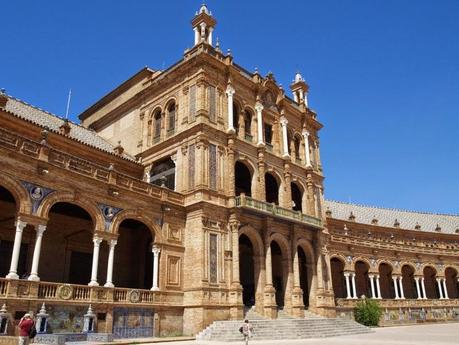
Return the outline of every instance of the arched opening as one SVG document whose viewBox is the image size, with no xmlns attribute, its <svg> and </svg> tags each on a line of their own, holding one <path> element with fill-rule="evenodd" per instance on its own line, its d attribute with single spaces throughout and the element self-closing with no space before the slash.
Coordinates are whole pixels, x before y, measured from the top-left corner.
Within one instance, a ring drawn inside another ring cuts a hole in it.
<svg viewBox="0 0 459 345">
<path fill-rule="evenodd" d="M 286 279 L 284 279 L 284 265 L 282 252 L 280 247 L 277 242 L 273 240 L 271 243 L 272 269 L 273 286 L 276 291 L 275 297 L 277 306 L 282 309 L 285 303 L 285 285 Z"/>
<path fill-rule="evenodd" d="M 292 204 L 292 208 L 293 210 L 302 212 L 302 199 L 303 197 L 302 192 L 296 183 L 292 182 L 291 185 Z"/>
<path fill-rule="evenodd" d="M 438 289 L 438 288 L 436 280 L 436 270 L 430 266 L 426 266 L 423 271 L 424 277 L 424 282 L 426 293 L 426 297 L 429 299 L 438 299 L 440 295 Z"/>
<path fill-rule="evenodd" d="M 48 216 L 49 220 L 43 238 L 40 257 L 38 275 L 42 281 L 68 283 L 86 285 L 90 282 L 91 276 L 93 249 L 93 234 L 94 226 L 93 221 L 89 213 L 80 206 L 66 202 L 58 202 L 51 207 Z M 99 260 L 106 255 L 101 244 Z"/>
<path fill-rule="evenodd" d="M 236 196 L 238 196 L 243 193 L 248 196 L 252 195 L 251 191 L 252 177 L 251 173 L 248 167 L 243 163 L 239 161 L 237 161 L 235 165 L 235 188 Z"/>
<path fill-rule="evenodd" d="M 448 267 L 445 271 L 446 285 L 447 289 L 448 297 L 454 299 L 459 298 L 458 281 L 458 277 L 457 272 L 454 268 Z"/>
<path fill-rule="evenodd" d="M 415 274 L 414 268 L 409 265 L 404 265 L 401 270 L 402 274 L 402 283 L 403 287 L 404 295 L 406 299 L 414 299 L 418 297 L 417 294 L 416 285 L 414 277 L 414 272 Z"/>
<path fill-rule="evenodd" d="M 168 106 L 167 108 L 168 116 L 167 115 L 168 121 L 168 134 L 170 134 L 174 132 L 175 130 L 176 112 L 176 106 L 175 102 L 171 102 Z"/>
<path fill-rule="evenodd" d="M 169 156 L 168 158 L 155 162 L 150 172 L 150 183 L 163 187 L 166 187 L 172 190 L 175 190 L 175 163 Z"/>
<path fill-rule="evenodd" d="M 298 249 L 298 258 L 300 281 L 300 286 L 303 292 L 303 302 L 305 307 L 309 307 L 309 297 L 311 292 L 312 282 L 313 273 L 311 267 L 312 263 L 308 259 L 308 257 L 302 247 L 298 245 L 297 251 Z"/>
<path fill-rule="evenodd" d="M 266 202 L 271 203 L 273 203 L 277 205 L 279 204 L 279 187 L 278 183 L 276 179 L 272 174 L 266 172 L 265 177 L 266 201 Z"/>
<path fill-rule="evenodd" d="M 292 156 L 292 152 L 293 146 L 292 148 L 293 143 L 292 138 L 292 134 L 291 130 L 287 129 L 287 140 L 288 152 L 290 156 Z M 292 158 L 294 158 L 293 156 Z"/>
<path fill-rule="evenodd" d="M 361 261 L 357 261 L 355 265 L 355 271 L 356 287 L 357 297 L 360 298 L 363 294 L 367 297 L 371 296 L 370 289 L 370 283 L 368 271 L 369 271 L 369 267 L 365 262 Z"/>
<path fill-rule="evenodd" d="M 252 139 L 251 127 L 252 125 L 252 112 L 249 110 L 245 110 L 244 117 L 244 121 L 245 139 L 251 141 Z"/>
<path fill-rule="evenodd" d="M 255 291 L 256 285 L 255 278 L 254 255 L 254 249 L 252 243 L 248 237 L 244 234 L 239 237 L 239 264 L 240 280 L 243 290 L 243 305 L 249 307 L 255 305 Z"/>
<path fill-rule="evenodd" d="M 233 124 L 237 135 L 239 132 L 239 119 L 240 109 L 237 103 L 233 102 Z"/>
<path fill-rule="evenodd" d="M 17 209 L 15 200 L 13 194 L 9 192 L 10 191 L 0 185 L 0 266 L 0 277 L 5 277 L 9 272 L 14 244 L 15 232 L 16 210 Z M 25 240 L 27 236 L 24 233 L 20 251 L 20 255 L 18 263 L 17 272 L 18 276 L 22 277 L 27 273 L 28 245 Z M 27 231 L 31 233 L 31 229 Z"/>
<path fill-rule="evenodd" d="M 154 127 L 153 125 L 154 130 L 153 137 L 154 142 L 160 141 L 162 122 L 161 110 L 157 109 L 159 110 L 156 110 L 153 117 L 154 121 Z"/>
<path fill-rule="evenodd" d="M 300 151 L 301 143 L 301 138 L 295 135 L 294 140 L 295 158 L 297 162 L 301 161 Z"/>
<path fill-rule="evenodd" d="M 332 285 L 335 297 L 336 298 L 346 298 L 347 296 L 346 290 L 346 286 L 344 274 L 344 263 L 338 258 L 335 257 L 330 260 L 331 266 L 332 281 Z"/>
<path fill-rule="evenodd" d="M 119 236 L 115 252 L 113 278 L 114 285 L 120 287 L 142 289 L 151 289 L 153 280 L 153 261 L 152 246 L 154 239 L 150 230 L 145 224 L 137 220 L 131 219 L 125 219 L 120 223 L 118 232 Z"/>
<path fill-rule="evenodd" d="M 379 272 L 380 280 L 379 278 L 380 285 L 381 297 L 384 299 L 394 299 L 395 297 L 395 291 L 392 278 L 392 272 L 393 270 L 391 266 L 386 263 L 381 263 L 379 266 Z"/>
</svg>

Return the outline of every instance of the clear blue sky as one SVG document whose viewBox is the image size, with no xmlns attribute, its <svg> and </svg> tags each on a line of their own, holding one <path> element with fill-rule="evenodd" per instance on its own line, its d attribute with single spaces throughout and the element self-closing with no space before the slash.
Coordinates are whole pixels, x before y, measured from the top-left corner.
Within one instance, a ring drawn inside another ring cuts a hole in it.
<svg viewBox="0 0 459 345">
<path fill-rule="evenodd" d="M 208 4 L 218 22 L 215 35 L 219 37 L 223 49 L 231 48 L 236 62 L 250 70 L 258 67 L 261 73 L 273 72 L 277 79 L 287 90 L 296 70 L 300 70 L 310 86 L 310 106 L 318 112 L 318 118 L 325 126 L 321 133 L 321 150 L 325 174 L 326 198 L 390 207 L 448 213 L 459 213 L 459 152 L 458 147 L 459 119 L 459 0 L 377 0 L 266 1 L 228 0 L 209 0 Z M 6 88 L 8 93 L 59 115 L 64 115 L 68 90 L 73 88 L 72 119 L 106 93 L 146 65 L 154 69 L 162 69 L 180 59 L 184 50 L 194 42 L 190 21 L 201 2 L 188 0 L 152 1 L 141 0 L 129 1 L 98 0 L 94 1 L 26 1 L 4 1 L 1 6 L 0 65 L 0 87 Z"/>
</svg>

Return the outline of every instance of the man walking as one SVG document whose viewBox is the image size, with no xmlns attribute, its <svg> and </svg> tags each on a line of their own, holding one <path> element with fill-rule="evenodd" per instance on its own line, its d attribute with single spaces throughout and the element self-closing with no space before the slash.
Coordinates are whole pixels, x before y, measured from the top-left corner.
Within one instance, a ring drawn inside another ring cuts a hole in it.
<svg viewBox="0 0 459 345">
<path fill-rule="evenodd" d="M 252 336 L 253 328 L 252 326 L 247 319 L 246 319 L 243 324 L 240 328 L 240 332 L 243 334 L 244 338 L 245 344 L 248 345 L 249 338 L 253 337 Z"/>
</svg>

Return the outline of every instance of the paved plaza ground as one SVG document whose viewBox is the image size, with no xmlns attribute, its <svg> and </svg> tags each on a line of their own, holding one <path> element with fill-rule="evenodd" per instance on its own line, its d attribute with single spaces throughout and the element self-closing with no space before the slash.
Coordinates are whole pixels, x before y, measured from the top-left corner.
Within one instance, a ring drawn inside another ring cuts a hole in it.
<svg viewBox="0 0 459 345">
<path fill-rule="evenodd" d="M 451 323 L 447 324 L 433 324 L 395 327 L 377 328 L 374 333 L 359 335 L 303 340 L 289 340 L 259 341 L 253 340 L 248 343 L 255 345 L 260 344 L 275 345 L 273 344 L 290 345 L 371 345 L 442 345 L 459 344 L 459 323 Z M 182 345 L 204 345 L 243 344 L 243 342 L 230 343 L 214 342 L 192 341 L 179 342 L 157 343 L 155 344 Z"/>
</svg>

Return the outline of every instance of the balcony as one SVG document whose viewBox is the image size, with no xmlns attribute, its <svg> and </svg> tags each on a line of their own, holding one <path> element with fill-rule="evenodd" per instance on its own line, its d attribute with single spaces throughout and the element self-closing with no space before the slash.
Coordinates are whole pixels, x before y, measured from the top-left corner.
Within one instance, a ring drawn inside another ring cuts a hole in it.
<svg viewBox="0 0 459 345">
<path fill-rule="evenodd" d="M 182 303 L 182 292 L 153 291 L 133 288 L 111 288 L 100 286 L 92 287 L 84 285 L 48 282 L 37 282 L 25 280 L 12 280 L 0 278 L 0 298 L 35 300 L 46 302 L 71 302 L 83 304 L 111 303 L 118 305 L 129 305 L 152 306 L 164 305 L 173 306 L 180 306 Z"/>
<path fill-rule="evenodd" d="M 263 202 L 241 194 L 241 195 L 236 197 L 236 207 L 244 208 L 256 211 L 256 212 L 268 215 L 279 217 L 288 220 L 304 224 L 320 229 L 322 229 L 322 220 L 318 218 L 303 214 L 303 213 L 289 209 L 283 208 L 271 203 Z"/>
</svg>

